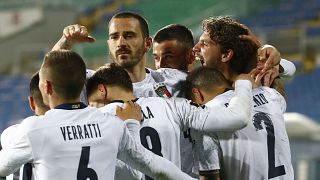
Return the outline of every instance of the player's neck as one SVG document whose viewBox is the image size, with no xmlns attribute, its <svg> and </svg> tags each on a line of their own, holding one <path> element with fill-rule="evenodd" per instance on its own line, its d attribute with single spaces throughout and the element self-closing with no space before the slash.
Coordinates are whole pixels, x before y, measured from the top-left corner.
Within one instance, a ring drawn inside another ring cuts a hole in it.
<svg viewBox="0 0 320 180">
<path fill-rule="evenodd" d="M 79 103 L 80 101 L 80 97 L 78 98 L 72 99 L 68 99 L 68 100 L 58 97 L 50 97 L 49 100 L 50 98 L 49 105 L 50 109 L 54 109 L 56 106 L 68 103 Z"/>
<path fill-rule="evenodd" d="M 129 92 L 120 88 L 114 87 L 113 87 L 109 90 L 108 88 L 108 92 L 112 92 L 110 93 L 112 94 L 108 93 L 108 101 L 110 101 L 110 102 L 115 100 L 119 100 L 128 101 L 136 99 L 136 98 L 131 90 L 131 92 Z"/>
<path fill-rule="evenodd" d="M 131 68 L 127 68 L 125 69 L 129 75 L 132 82 L 134 83 L 139 82 L 145 79 L 146 75 L 145 68 L 146 60 L 145 55 L 143 58 L 138 64 Z"/>
<path fill-rule="evenodd" d="M 223 74 L 226 78 L 227 79 L 232 82 L 234 82 L 236 79 L 238 75 L 238 74 L 233 71 L 229 68 L 225 70 L 224 69 Z"/>
</svg>

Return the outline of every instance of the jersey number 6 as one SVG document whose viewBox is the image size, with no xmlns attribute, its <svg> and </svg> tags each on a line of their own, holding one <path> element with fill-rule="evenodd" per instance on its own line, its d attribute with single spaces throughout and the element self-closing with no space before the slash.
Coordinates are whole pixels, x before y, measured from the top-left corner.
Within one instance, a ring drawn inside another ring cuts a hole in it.
<svg viewBox="0 0 320 180">
<path fill-rule="evenodd" d="M 90 146 L 84 146 L 86 147 L 82 147 L 81 155 L 78 169 L 77 176 L 77 180 L 98 180 L 97 174 L 96 173 L 93 169 L 89 168 L 88 167 L 90 152 Z"/>
</svg>

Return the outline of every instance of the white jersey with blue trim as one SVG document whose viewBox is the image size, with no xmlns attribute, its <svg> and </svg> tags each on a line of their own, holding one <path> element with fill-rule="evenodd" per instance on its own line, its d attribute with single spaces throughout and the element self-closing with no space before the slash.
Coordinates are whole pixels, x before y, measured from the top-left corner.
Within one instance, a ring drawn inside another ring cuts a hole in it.
<svg viewBox="0 0 320 180">
<path fill-rule="evenodd" d="M 117 157 L 132 166 L 149 175 L 158 177 L 166 176 L 173 179 L 192 179 L 182 172 L 175 166 L 167 160 L 161 158 L 146 150 L 139 144 L 134 141 L 131 136 L 123 121 L 113 115 L 105 113 L 105 114 L 94 108 L 78 104 L 65 104 L 69 109 L 60 108 L 47 111 L 44 116 L 27 118 L 21 124 L 17 133 L 17 138 L 14 143 L 0 151 L 0 176 L 5 176 L 13 172 L 23 164 L 27 162 L 31 162 L 34 169 L 33 173 L 36 180 L 50 179 L 55 180 L 67 179 L 70 180 L 75 179 L 80 180 L 91 179 L 89 180 L 108 179 L 114 179 L 116 161 Z"/>
<path fill-rule="evenodd" d="M 151 68 L 146 68 L 146 75 L 145 79 L 139 82 L 133 83 L 133 87 L 134 95 L 137 97 L 184 97 L 183 89 L 185 80 L 187 75 L 185 72 L 177 70 L 178 69 L 165 68 L 161 68 L 157 70 L 149 69 Z"/>
<path fill-rule="evenodd" d="M 140 98 L 136 101 L 141 107 L 144 116 L 144 120 L 141 124 L 140 133 L 140 137 L 134 135 L 136 139 L 140 139 L 143 146 L 156 154 L 162 156 L 171 161 L 179 167 L 181 166 L 180 149 L 181 151 L 180 142 L 180 137 L 181 133 L 191 128 L 195 131 L 209 131 L 220 130 L 239 129 L 240 127 L 236 128 L 232 122 L 233 117 L 240 117 L 236 109 L 242 108 L 243 106 L 239 104 L 240 102 L 245 104 L 244 106 L 251 105 L 251 100 L 249 94 L 251 94 L 251 85 L 249 82 L 242 85 L 248 86 L 243 89 L 244 94 L 240 93 L 234 99 L 232 106 L 234 111 L 226 111 L 225 107 L 208 110 L 207 108 L 192 106 L 188 100 L 181 98 L 162 98 L 156 97 Z M 118 102 L 114 102 L 99 109 L 103 112 L 107 112 L 115 114 L 115 107 L 122 104 Z M 246 111 L 249 115 L 246 114 L 248 120 L 251 114 L 251 106 Z M 120 169 L 125 166 L 120 164 L 118 172 L 122 170 Z M 239 89 L 241 87 L 240 82 L 238 82 Z M 134 177 L 127 179 L 135 179 Z"/>
<path fill-rule="evenodd" d="M 291 162 L 291 155 L 289 141 L 285 126 L 284 117 L 283 115 L 286 109 L 286 102 L 282 95 L 272 88 L 264 87 L 260 87 L 253 90 L 253 112 L 252 121 L 246 128 L 233 132 L 220 132 L 216 133 L 221 150 L 222 157 L 221 171 L 224 179 L 231 180 L 254 180 L 258 179 L 265 180 L 269 179 L 278 180 L 290 180 L 294 179 L 294 174 Z M 218 106 L 225 107 L 227 106 L 233 94 L 233 91 L 230 91 L 218 96 L 206 104 L 206 106 L 214 108 Z M 215 157 L 211 163 L 216 163 L 216 158 Z"/>
<path fill-rule="evenodd" d="M 32 178 L 32 167 L 30 163 L 28 163 L 26 164 L 21 166 L 17 171 L 12 174 L 9 175 L 4 179 L 9 180 L 31 180 Z M 16 137 L 16 132 L 18 131 L 19 125 L 20 124 L 17 124 L 10 126 L 3 131 L 1 135 L 1 144 L 2 148 L 5 148 L 9 146 L 13 143 Z M 35 116 L 34 116 L 35 118 L 37 117 Z"/>
</svg>

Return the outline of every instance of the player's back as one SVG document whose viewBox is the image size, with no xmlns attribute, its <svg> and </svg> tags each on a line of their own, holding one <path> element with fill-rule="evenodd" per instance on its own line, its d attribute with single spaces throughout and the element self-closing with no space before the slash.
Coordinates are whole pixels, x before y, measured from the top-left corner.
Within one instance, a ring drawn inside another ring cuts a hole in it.
<svg viewBox="0 0 320 180">
<path fill-rule="evenodd" d="M 140 105 L 142 110 L 144 119 L 141 124 L 140 131 L 140 140 L 142 145 L 154 153 L 163 157 L 169 160 L 179 167 L 181 166 L 180 157 L 180 137 L 181 129 L 185 128 L 180 126 L 180 117 L 178 117 L 173 108 L 173 101 L 164 98 L 154 97 L 149 97 L 147 98 L 141 98 L 137 99 L 136 103 Z M 115 113 L 115 105 L 120 105 L 123 103 L 115 103 L 115 102 L 99 109 L 103 112 Z"/>
<path fill-rule="evenodd" d="M 225 178 L 232 180 L 240 179 L 242 180 L 247 179 L 251 180 L 256 179 L 279 179 L 292 180 L 294 176 L 291 160 L 291 155 L 288 136 L 285 127 L 283 114 L 286 108 L 286 103 L 284 99 L 276 90 L 266 87 L 260 87 L 253 90 L 253 100 L 254 104 L 252 122 L 245 128 L 232 133 L 224 132 L 218 132 L 217 134 L 221 148 L 223 157 L 222 171 Z M 228 92 L 216 97 L 212 104 L 206 104 L 210 107 L 213 104 L 219 104 L 223 106 L 227 106 L 230 99 L 231 99 L 233 92 L 229 90 Z"/>
<path fill-rule="evenodd" d="M 90 178 L 91 180 L 98 179 L 114 179 L 115 163 L 118 151 L 119 144 L 124 128 L 123 122 L 117 119 L 112 115 L 102 113 L 96 109 L 91 107 L 87 107 L 82 109 L 69 110 L 61 109 L 55 109 L 49 110 L 42 118 L 31 121 L 25 120 L 22 125 L 26 135 L 27 141 L 29 141 L 33 156 L 34 175 L 36 179 L 55 179 L 59 180 L 64 179 L 85 179 Z"/>
</svg>

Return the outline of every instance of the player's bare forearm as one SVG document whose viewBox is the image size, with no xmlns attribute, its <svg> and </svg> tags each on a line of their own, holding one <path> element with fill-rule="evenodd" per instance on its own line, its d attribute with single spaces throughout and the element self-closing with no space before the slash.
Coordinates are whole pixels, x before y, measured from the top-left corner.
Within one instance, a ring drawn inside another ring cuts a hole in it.
<svg viewBox="0 0 320 180">
<path fill-rule="evenodd" d="M 64 35 L 60 38 L 60 39 L 54 46 L 52 49 L 52 51 L 57 50 L 65 49 L 66 50 L 71 50 L 72 48 L 72 44 L 66 39 Z"/>
<path fill-rule="evenodd" d="M 210 171 L 200 171 L 199 174 L 200 175 L 199 178 L 201 180 L 220 180 L 220 171 L 218 170 L 212 170 Z"/>
</svg>

